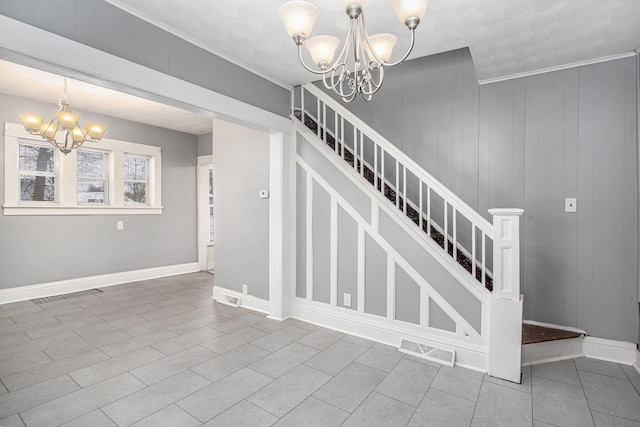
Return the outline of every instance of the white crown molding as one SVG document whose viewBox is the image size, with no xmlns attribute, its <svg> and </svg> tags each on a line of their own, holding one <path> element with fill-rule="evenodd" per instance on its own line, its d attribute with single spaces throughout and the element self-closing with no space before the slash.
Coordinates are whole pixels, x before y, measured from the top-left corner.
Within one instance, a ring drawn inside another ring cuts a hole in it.
<svg viewBox="0 0 640 427">
<path fill-rule="evenodd" d="M 0 289 L 0 304 L 22 301 L 75 292 L 96 288 L 105 287 L 132 282 L 195 272 L 199 271 L 199 267 L 197 262 L 167 266 L 121 272 L 52 282 L 18 287 L 5 289 Z"/>
<path fill-rule="evenodd" d="M 292 90 L 293 86 L 287 84 L 264 74 L 236 61 L 228 56 L 214 50 L 210 47 L 194 38 L 187 35 L 166 24 L 151 17 L 135 9 L 119 0 L 104 0 L 108 3 L 167 32 L 189 43 L 202 49 L 223 59 L 228 62 L 233 64 L 277 85 L 287 90 Z"/>
<path fill-rule="evenodd" d="M 555 66 L 519 73 L 487 79 L 479 79 L 477 84 L 482 85 L 494 83 L 531 76 L 569 69 L 589 65 L 622 59 L 635 56 L 639 53 L 635 51 L 631 51 L 622 53 L 598 58 Z"/>
</svg>

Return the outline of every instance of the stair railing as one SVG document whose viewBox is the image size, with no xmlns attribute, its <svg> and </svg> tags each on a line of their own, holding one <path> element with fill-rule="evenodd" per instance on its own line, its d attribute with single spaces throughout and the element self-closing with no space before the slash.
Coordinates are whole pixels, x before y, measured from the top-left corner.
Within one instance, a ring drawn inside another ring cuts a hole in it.
<svg viewBox="0 0 640 427">
<path fill-rule="evenodd" d="M 297 87 L 292 98 L 292 118 L 301 122 L 316 133 L 337 155 L 349 163 L 355 171 L 370 183 L 431 238 L 435 241 L 442 251 L 463 266 L 465 270 L 491 291 L 493 285 L 492 274 L 493 253 L 492 249 L 494 237 L 493 225 L 395 146 L 377 132 L 314 85 L 309 84 Z"/>
</svg>

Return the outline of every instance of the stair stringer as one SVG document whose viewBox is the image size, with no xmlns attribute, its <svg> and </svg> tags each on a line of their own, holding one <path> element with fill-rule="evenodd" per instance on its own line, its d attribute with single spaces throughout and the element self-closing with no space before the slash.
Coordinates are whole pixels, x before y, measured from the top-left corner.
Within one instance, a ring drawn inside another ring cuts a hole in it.
<svg viewBox="0 0 640 427">
<path fill-rule="evenodd" d="M 366 313 L 363 305 L 354 310 L 341 307 L 337 304 L 335 262 L 331 269 L 331 297 L 329 303 L 318 302 L 308 296 L 301 298 L 294 296 L 291 303 L 291 316 L 396 346 L 403 338 L 456 351 L 456 364 L 482 371 L 487 371 L 488 349 L 488 334 L 490 294 L 461 267 L 450 258 L 444 255 L 442 249 L 416 229 L 414 224 L 387 202 L 381 194 L 370 188 L 355 171 L 347 166 L 312 132 L 294 120 L 294 127 L 298 148 L 296 163 L 312 181 L 316 183 L 330 195 L 331 203 L 341 207 L 358 225 L 359 232 L 370 237 L 387 255 L 388 272 L 387 291 L 387 317 Z M 471 321 L 462 314 L 438 289 L 433 277 L 418 271 L 420 266 L 403 256 L 393 244 L 380 233 L 381 217 L 384 223 L 390 221 L 414 241 L 418 250 L 422 250 L 432 262 L 437 263 L 453 278 L 466 293 L 465 298 L 472 299 L 477 306 L 478 317 Z M 416 324 L 395 319 L 395 280 L 389 272 L 397 267 L 401 267 L 420 288 L 420 323 Z M 370 206 L 368 210 L 355 207 L 330 180 L 335 179 L 334 174 L 340 174 L 368 198 Z M 428 308 L 429 300 L 439 306 L 455 324 L 455 331 L 447 331 L 430 326 Z M 332 173 L 319 170 L 312 163 L 317 162 L 319 158 L 331 166 Z M 363 277 L 362 267 L 359 267 L 359 292 L 367 288 Z M 310 152 L 320 157 L 314 160 Z M 310 277 L 307 273 L 307 283 Z"/>
</svg>

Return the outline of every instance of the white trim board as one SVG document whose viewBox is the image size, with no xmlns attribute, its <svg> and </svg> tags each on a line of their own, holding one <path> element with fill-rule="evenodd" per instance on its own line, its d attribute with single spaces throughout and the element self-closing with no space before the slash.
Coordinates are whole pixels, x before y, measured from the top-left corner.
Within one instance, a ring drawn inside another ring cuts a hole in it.
<svg viewBox="0 0 640 427">
<path fill-rule="evenodd" d="M 395 347 L 399 346 L 402 339 L 410 339 L 425 344 L 456 351 L 455 365 L 482 372 L 487 372 L 488 362 L 487 350 L 477 345 L 470 343 L 466 345 L 454 339 L 449 338 L 435 332 L 431 333 L 414 325 L 398 321 L 391 322 L 373 315 L 363 314 L 351 309 L 330 307 L 326 304 L 305 300 L 301 298 L 293 298 L 291 304 L 291 317 L 300 320 L 320 326 Z"/>
<path fill-rule="evenodd" d="M 633 365 L 638 369 L 640 358 L 636 343 L 624 342 L 588 336 L 569 339 L 522 345 L 522 366 L 533 365 L 574 358 L 585 357 L 616 363 L 627 365 Z"/>
<path fill-rule="evenodd" d="M 75 292 L 96 288 L 104 287 L 133 282 L 195 272 L 200 271 L 199 267 L 197 262 L 129 271 L 51 282 L 6 289 L 0 289 L 0 304 L 22 301 Z"/>
<path fill-rule="evenodd" d="M 239 292 L 235 291 L 215 285 L 212 292 L 212 299 L 217 301 L 221 295 L 227 295 L 239 298 L 240 303 L 240 307 L 246 308 L 252 310 L 267 314 L 269 314 L 269 307 L 270 309 L 269 301 L 249 295 L 245 295 Z M 278 320 L 285 320 L 283 319 L 275 319 Z"/>
</svg>

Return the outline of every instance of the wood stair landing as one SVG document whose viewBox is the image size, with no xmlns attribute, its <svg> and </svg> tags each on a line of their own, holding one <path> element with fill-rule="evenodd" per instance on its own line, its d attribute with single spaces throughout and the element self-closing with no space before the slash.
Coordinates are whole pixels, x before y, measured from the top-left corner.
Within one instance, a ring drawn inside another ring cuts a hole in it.
<svg viewBox="0 0 640 427">
<path fill-rule="evenodd" d="M 528 324 L 522 324 L 522 345 L 529 344 L 576 338 L 583 336 L 584 334 L 579 332 L 563 330 Z"/>
</svg>

